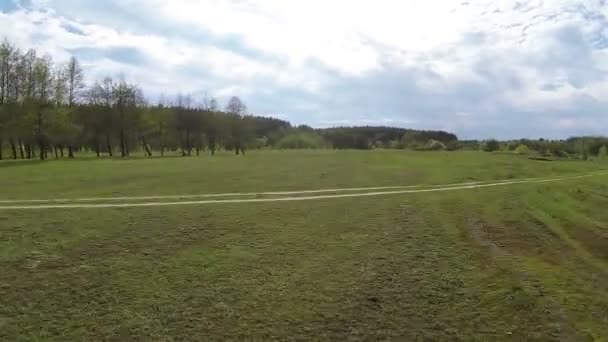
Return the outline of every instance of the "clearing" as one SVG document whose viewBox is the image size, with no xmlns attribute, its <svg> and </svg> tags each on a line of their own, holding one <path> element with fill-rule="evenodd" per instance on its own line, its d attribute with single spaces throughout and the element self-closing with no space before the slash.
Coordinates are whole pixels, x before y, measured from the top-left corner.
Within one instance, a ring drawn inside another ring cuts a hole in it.
<svg viewBox="0 0 608 342">
<path fill-rule="evenodd" d="M 608 174 L 562 181 L 518 183 L 500 186 L 429 192 L 412 192 L 382 196 L 332 198 L 328 200 L 150 207 L 26 210 L 0 210 L 0 340 L 319 340 L 429 339 L 434 340 L 600 340 L 608 335 Z M 0 163 L 0 183 L 2 207 L 26 200 L 92 198 L 125 197 L 116 203 L 175 202 L 166 198 L 132 199 L 136 197 L 264 192 L 488 182 L 529 178 L 556 179 L 606 170 L 608 164 L 596 162 L 530 160 L 521 156 L 475 152 L 414 152 L 382 151 L 343 151 L 251 152 L 245 158 L 222 153 L 215 157 L 120 160 L 88 160 Z M 296 194 L 266 194 L 271 199 Z M 330 196 L 334 193 L 315 193 L 302 196 Z M 248 193 L 250 199 L 264 199 Z M 374 190 L 358 190 L 354 195 Z"/>
</svg>

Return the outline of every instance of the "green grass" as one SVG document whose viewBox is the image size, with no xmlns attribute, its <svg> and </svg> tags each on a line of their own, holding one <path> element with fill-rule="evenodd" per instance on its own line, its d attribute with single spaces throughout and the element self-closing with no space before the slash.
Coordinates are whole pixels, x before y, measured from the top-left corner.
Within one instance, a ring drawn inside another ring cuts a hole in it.
<svg viewBox="0 0 608 342">
<path fill-rule="evenodd" d="M 0 211 L 0 340 L 407 340 L 530 340 L 603 341 L 608 333 L 608 175 L 552 183 L 526 184 L 470 190 L 307 201 L 140 208 L 21 211 Z M 313 151 L 279 152 L 250 152 L 244 158 L 223 154 L 216 157 L 122 160 L 81 160 L 38 163 L 0 162 L 0 199 L 66 198 L 114 195 L 164 195 L 443 183 L 574 174 L 608 168 L 608 163 L 562 161 L 532 161 L 523 156 L 471 152 L 435 153 L 392 151 L 355 152 Z"/>
</svg>

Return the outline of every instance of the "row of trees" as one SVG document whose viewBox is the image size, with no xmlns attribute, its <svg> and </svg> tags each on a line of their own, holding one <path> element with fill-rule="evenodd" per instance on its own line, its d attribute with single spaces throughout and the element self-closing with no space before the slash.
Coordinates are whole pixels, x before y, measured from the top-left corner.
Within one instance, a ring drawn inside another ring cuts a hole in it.
<svg viewBox="0 0 608 342">
<path fill-rule="evenodd" d="M 163 156 L 167 150 L 178 151 L 183 155 L 198 154 L 204 148 L 208 148 L 212 154 L 220 147 L 234 150 L 237 154 L 245 152 L 246 147 L 252 145 L 256 136 L 267 136 L 271 139 L 279 139 L 272 134 L 291 127 L 289 123 L 279 120 L 246 115 L 247 111 L 246 105 L 237 97 L 231 98 L 222 112 L 216 100 L 212 98 L 197 102 L 190 96 L 177 95 L 171 103 L 162 99 L 158 105 L 149 105 L 139 87 L 123 80 L 116 81 L 108 77 L 87 87 L 84 83 L 83 71 L 77 59 L 72 57 L 66 64 L 54 64 L 49 55 L 39 57 L 35 50 L 21 51 L 5 40 L 0 46 L 0 159 L 4 158 L 5 151 L 9 152 L 11 158 L 47 158 L 50 152 L 57 157 L 66 155 L 73 159 L 75 151 L 89 150 L 99 155 L 104 154 L 128 157 L 131 151 L 140 147 L 149 157 L 155 149 Z"/>
<path fill-rule="evenodd" d="M 16 159 L 74 157 L 78 151 L 89 151 L 99 156 L 105 155 L 127 157 L 135 150 L 142 151 L 147 155 L 172 153 L 184 156 L 197 155 L 206 150 L 213 154 L 219 149 L 230 150 L 243 155 L 248 148 L 320 148 L 353 149 L 391 148 L 423 150 L 455 149 L 514 150 L 518 148 L 558 156 L 579 155 L 584 157 L 601 154 L 602 148 L 608 145 L 608 140 L 601 138 L 572 138 L 564 141 L 522 140 L 501 142 L 495 141 L 459 141 L 456 135 L 442 131 L 423 131 L 390 127 L 341 127 L 317 130 L 307 126 L 293 127 L 290 123 L 279 119 L 249 115 L 245 103 L 238 97 L 232 97 L 222 109 L 216 99 L 207 97 L 198 100 L 189 95 L 178 94 L 171 99 L 162 98 L 154 104 L 147 102 L 142 90 L 135 84 L 107 77 L 88 86 L 84 82 L 83 70 L 77 59 L 73 57 L 65 64 L 55 64 L 49 55 L 39 56 L 35 50 L 22 51 L 6 40 L 0 44 L 0 160 L 4 158 Z"/>
<path fill-rule="evenodd" d="M 552 140 L 540 139 L 536 140 L 528 139 L 511 140 L 502 142 L 495 140 L 490 140 L 482 142 L 474 141 L 461 142 L 469 148 L 480 148 L 486 152 L 503 151 L 513 152 L 523 154 L 534 152 L 544 156 L 558 157 L 562 158 L 567 157 L 573 157 L 581 159 L 586 159 L 590 157 L 606 157 L 608 150 L 608 138 L 604 137 L 572 137 L 565 140 Z"/>
<path fill-rule="evenodd" d="M 248 115 L 246 104 L 237 97 L 232 97 L 222 109 L 216 99 L 205 97 L 199 101 L 188 95 L 177 95 L 170 100 L 162 97 L 156 105 L 148 103 L 141 89 L 135 84 L 107 77 L 88 86 L 84 82 L 83 68 L 74 56 L 66 64 L 55 64 L 49 55 L 39 56 L 35 50 L 22 51 L 6 40 L 0 44 L 0 158 L 25 159 L 36 158 L 45 159 L 51 156 L 73 158 L 77 151 L 90 151 L 98 156 L 104 155 L 128 157 L 133 150 L 142 151 L 150 157 L 155 151 L 162 156 L 169 152 L 189 156 L 207 149 L 212 155 L 220 148 L 244 154 L 247 148 L 275 147 L 280 148 L 350 148 L 367 149 L 375 147 L 392 147 L 405 136 L 422 144 L 431 139 L 447 142 L 458 139 L 453 134 L 442 132 L 425 132 L 386 127 L 346 127 L 321 130 L 304 126 L 294 127 L 288 122 L 277 119 Z"/>
</svg>

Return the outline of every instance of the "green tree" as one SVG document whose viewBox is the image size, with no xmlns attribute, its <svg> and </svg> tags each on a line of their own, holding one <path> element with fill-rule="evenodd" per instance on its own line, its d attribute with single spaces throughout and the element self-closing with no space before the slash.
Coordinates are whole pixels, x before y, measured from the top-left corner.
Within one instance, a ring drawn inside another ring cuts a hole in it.
<svg viewBox="0 0 608 342">
<path fill-rule="evenodd" d="M 608 158 L 608 149 L 607 145 L 602 145 L 598 153 L 598 157 L 601 159 L 605 159 Z"/>
<path fill-rule="evenodd" d="M 34 66 L 34 88 L 35 94 L 33 107 L 36 115 L 35 124 L 35 132 L 36 138 L 39 148 L 39 156 L 41 160 L 45 159 L 47 155 L 48 137 L 45 130 L 50 124 L 50 117 L 49 112 L 51 111 L 52 103 L 51 99 L 54 81 L 52 67 L 52 62 L 50 57 L 48 55 L 36 60 Z"/>
<path fill-rule="evenodd" d="M 490 139 L 483 144 L 483 147 L 482 147 L 485 152 L 491 152 L 498 151 L 500 148 L 500 144 L 497 140 L 493 139 Z"/>
<path fill-rule="evenodd" d="M 514 153 L 522 155 L 525 155 L 529 153 L 529 149 L 526 145 L 522 144 L 520 144 L 515 148 Z"/>
<path fill-rule="evenodd" d="M 53 148 L 57 159 L 59 150 L 63 157 L 63 146 L 68 146 L 68 158 L 74 158 L 74 151 L 73 147 L 77 142 L 82 129 L 76 122 L 74 118 L 74 108 L 70 108 L 65 106 L 57 106 L 59 107 L 52 108 L 49 113 L 50 118 L 49 122 L 48 131 L 49 140 L 54 142 Z"/>
<path fill-rule="evenodd" d="M 65 78 L 67 95 L 67 102 L 69 107 L 72 107 L 78 100 L 80 98 L 81 92 L 85 86 L 83 82 L 84 74 L 81 66 L 76 58 L 72 56 L 66 66 L 62 74 L 63 74 Z"/>
<path fill-rule="evenodd" d="M 282 149 L 316 149 L 323 148 L 325 144 L 322 137 L 320 135 L 313 132 L 295 132 L 285 136 L 277 143 L 276 147 Z"/>
<path fill-rule="evenodd" d="M 238 156 L 240 150 L 244 156 L 245 152 L 245 147 L 247 142 L 250 137 L 251 129 L 250 120 L 244 117 L 247 111 L 247 108 L 243 101 L 238 96 L 232 96 L 229 100 L 226 106 L 226 111 L 229 115 L 228 119 L 229 123 L 231 138 L 231 144 Z"/>
</svg>

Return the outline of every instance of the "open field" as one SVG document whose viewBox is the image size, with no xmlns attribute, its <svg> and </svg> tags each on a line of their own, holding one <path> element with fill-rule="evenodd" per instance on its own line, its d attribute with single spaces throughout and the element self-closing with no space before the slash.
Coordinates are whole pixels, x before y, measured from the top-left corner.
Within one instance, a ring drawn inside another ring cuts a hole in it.
<svg viewBox="0 0 608 342">
<path fill-rule="evenodd" d="M 503 186 L 300 201 L 147 207 L 23 210 L 0 210 L 0 340 L 273 340 L 375 340 L 379 339 L 432 340 L 607 340 L 608 328 L 608 174 L 542 183 L 516 183 Z M 432 185 L 530 178 L 557 178 L 608 170 L 606 162 L 537 161 L 514 155 L 473 152 L 433 153 L 377 150 L 365 152 L 343 151 L 251 152 L 244 157 L 222 154 L 212 157 L 123 160 L 86 160 L 0 163 L 0 206 L 23 204 L 27 200 L 165 196 L 377 187 Z M 142 203 L 172 201 L 177 199 L 150 198 L 113 201 L 105 199 L 89 203 Z M 238 198 L 264 199 L 312 194 L 240 194 Z M 336 190 L 322 195 L 348 193 Z"/>
</svg>

